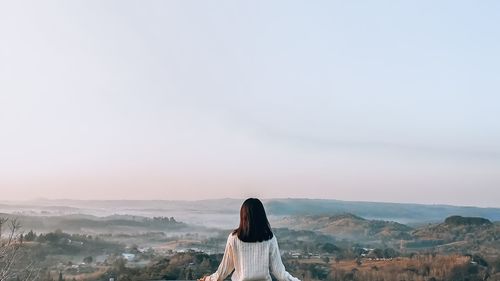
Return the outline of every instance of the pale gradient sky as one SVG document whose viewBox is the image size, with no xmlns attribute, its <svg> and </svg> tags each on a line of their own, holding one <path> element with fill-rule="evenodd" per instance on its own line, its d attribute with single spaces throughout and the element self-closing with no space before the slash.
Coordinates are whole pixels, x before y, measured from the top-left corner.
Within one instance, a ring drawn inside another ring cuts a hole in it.
<svg viewBox="0 0 500 281">
<path fill-rule="evenodd" d="M 329 198 L 349 200 L 438 203 L 500 207 L 500 1 L 494 1 L 78 1 L 16 1 L 0 1 L 0 200 L 13 200 L 38 198 L 113 199 L 198 199 L 247 196 Z"/>
</svg>

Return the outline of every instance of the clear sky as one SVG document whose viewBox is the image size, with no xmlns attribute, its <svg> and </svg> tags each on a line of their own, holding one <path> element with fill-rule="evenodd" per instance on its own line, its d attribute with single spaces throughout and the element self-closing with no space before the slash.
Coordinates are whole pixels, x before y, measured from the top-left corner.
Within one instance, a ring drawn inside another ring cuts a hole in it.
<svg viewBox="0 0 500 281">
<path fill-rule="evenodd" d="M 200 199 L 244 196 L 330 198 L 347 200 L 440 203 L 500 207 L 500 1 L 125 1 L 0 1 L 0 199 L 13 200 L 38 198 L 113 199 Z"/>
</svg>

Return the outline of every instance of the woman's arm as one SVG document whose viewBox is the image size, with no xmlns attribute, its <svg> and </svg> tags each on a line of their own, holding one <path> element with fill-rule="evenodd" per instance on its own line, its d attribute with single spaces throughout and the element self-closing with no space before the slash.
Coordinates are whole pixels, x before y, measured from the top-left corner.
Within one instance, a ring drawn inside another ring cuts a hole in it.
<svg viewBox="0 0 500 281">
<path fill-rule="evenodd" d="M 270 247 L 270 266 L 272 274 L 280 281 L 300 281 L 299 279 L 294 277 L 286 271 L 286 270 L 282 262 L 281 256 L 278 245 L 275 235 L 272 239 Z"/>
<path fill-rule="evenodd" d="M 206 278 L 205 277 L 205 281 L 221 281 L 225 279 L 234 269 L 233 252 L 233 247 L 231 242 L 232 240 L 232 234 L 230 234 L 227 241 L 223 258 L 216 272 Z"/>
</svg>

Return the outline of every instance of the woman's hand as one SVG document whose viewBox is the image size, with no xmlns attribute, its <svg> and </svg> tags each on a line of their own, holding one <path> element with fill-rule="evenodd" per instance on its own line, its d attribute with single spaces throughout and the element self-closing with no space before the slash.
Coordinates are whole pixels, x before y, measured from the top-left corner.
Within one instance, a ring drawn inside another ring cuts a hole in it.
<svg viewBox="0 0 500 281">
<path fill-rule="evenodd" d="M 203 276 L 203 277 L 198 279 L 198 281 L 205 281 L 207 276 Z"/>
</svg>

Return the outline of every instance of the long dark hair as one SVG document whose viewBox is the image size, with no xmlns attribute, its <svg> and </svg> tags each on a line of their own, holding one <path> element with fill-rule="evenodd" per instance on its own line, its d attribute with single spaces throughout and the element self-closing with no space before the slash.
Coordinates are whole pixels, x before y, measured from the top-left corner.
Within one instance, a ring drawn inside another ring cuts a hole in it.
<svg viewBox="0 0 500 281">
<path fill-rule="evenodd" d="M 268 220 L 266 214 L 264 207 L 262 203 L 259 199 L 254 198 L 250 198 L 245 200 L 241 207 L 240 212 L 240 223 L 238 228 L 233 231 L 233 235 L 236 234 L 241 241 L 246 242 L 260 242 L 268 240 L 274 237 Z"/>
</svg>

